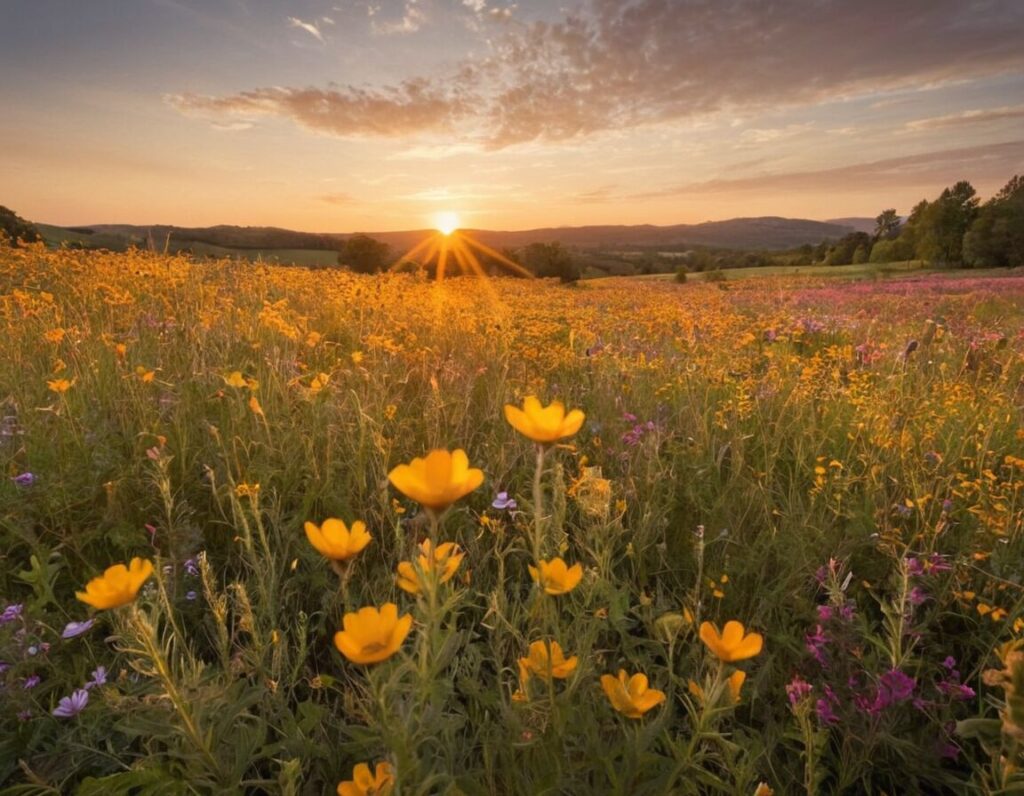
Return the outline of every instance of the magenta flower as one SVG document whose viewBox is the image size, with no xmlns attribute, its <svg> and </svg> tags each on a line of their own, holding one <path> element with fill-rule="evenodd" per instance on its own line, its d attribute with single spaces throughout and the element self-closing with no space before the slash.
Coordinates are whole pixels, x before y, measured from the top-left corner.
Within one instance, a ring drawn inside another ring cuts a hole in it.
<svg viewBox="0 0 1024 796">
<path fill-rule="evenodd" d="M 813 686 L 798 675 L 797 674 L 787 686 L 786 684 L 786 690 L 789 701 L 791 705 L 795 706 L 806 696 L 811 693 Z"/>
<path fill-rule="evenodd" d="M 85 689 L 78 689 L 69 696 L 61 698 L 57 707 L 52 711 L 52 715 L 63 718 L 69 718 L 77 715 L 85 708 L 89 700 L 89 692 Z"/>
</svg>

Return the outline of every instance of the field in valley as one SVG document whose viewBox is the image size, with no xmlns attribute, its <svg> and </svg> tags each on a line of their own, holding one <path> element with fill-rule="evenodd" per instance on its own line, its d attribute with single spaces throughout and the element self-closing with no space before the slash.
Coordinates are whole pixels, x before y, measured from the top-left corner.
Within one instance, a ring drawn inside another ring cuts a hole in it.
<svg viewBox="0 0 1024 796">
<path fill-rule="evenodd" d="M 909 273 L 858 281 L 780 275 L 715 283 L 606 278 L 564 287 L 550 280 L 380 277 L 140 253 L 51 250 L 0 248 L 0 550 L 0 689 L 0 782 L 16 794 L 331 793 L 362 762 L 409 794 L 999 793 L 1023 788 L 1024 575 L 1024 276 Z M 75 595 L 107 567 L 136 557 L 153 563 L 153 574 L 131 584 L 124 605 L 88 605 Z M 418 481 L 399 466 L 436 449 L 465 450 L 469 468 L 431 470 Z M 544 437 L 549 416 L 514 422 L 529 395 L 585 414 Z M 371 541 L 325 556 L 328 518 L 364 523 Z"/>
</svg>

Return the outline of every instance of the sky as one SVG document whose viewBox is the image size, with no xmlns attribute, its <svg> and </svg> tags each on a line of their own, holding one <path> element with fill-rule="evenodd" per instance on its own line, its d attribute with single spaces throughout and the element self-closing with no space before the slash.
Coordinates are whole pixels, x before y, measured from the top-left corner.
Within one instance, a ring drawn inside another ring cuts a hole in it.
<svg viewBox="0 0 1024 796">
<path fill-rule="evenodd" d="M 988 197 L 1024 168 L 1024 0 L 575 0 L 291 0 L 0 0 L 0 202 L 30 220 L 58 224 L 270 225 L 308 231 L 382 231 L 428 227 L 439 212 L 457 213 L 462 227 L 506 230 L 581 224 L 671 224 L 763 215 L 821 219 L 875 215 L 890 206 L 902 213 L 962 178 Z"/>
</svg>

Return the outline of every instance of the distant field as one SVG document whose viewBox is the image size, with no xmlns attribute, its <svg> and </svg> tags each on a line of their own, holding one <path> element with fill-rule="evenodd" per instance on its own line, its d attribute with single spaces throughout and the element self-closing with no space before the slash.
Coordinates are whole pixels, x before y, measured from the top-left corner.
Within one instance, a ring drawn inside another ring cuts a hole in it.
<svg viewBox="0 0 1024 796">
<path fill-rule="evenodd" d="M 712 276 L 709 280 L 709 274 L 722 274 L 729 280 L 742 279 L 752 277 L 787 276 L 860 278 L 912 272 L 921 273 L 951 273 L 950 269 L 939 269 L 931 268 L 921 261 L 905 261 L 880 264 L 874 263 L 834 266 L 826 265 L 749 267 L 690 273 L 687 278 L 694 281 L 713 281 L 716 277 Z M 662 273 L 635 277 L 639 279 L 675 279 L 675 273 Z"/>
</svg>

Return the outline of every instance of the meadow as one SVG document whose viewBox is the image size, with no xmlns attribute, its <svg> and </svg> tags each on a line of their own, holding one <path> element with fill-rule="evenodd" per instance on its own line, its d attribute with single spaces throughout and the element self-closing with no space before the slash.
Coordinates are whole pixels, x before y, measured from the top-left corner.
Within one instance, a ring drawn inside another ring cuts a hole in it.
<svg viewBox="0 0 1024 796">
<path fill-rule="evenodd" d="M 1024 511 L 1024 276 L 910 274 L 863 282 L 774 276 L 715 284 L 609 278 L 565 286 L 546 280 L 452 278 L 438 284 L 410 274 L 374 276 L 132 252 L 114 253 L 0 247 L 0 611 L 0 781 L 6 794 L 457 794 L 1011 793 L 1024 791 L 1024 630 L 1022 515 Z"/>
</svg>

